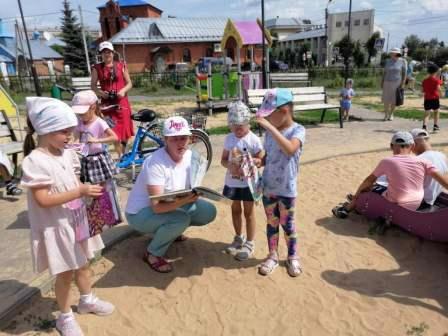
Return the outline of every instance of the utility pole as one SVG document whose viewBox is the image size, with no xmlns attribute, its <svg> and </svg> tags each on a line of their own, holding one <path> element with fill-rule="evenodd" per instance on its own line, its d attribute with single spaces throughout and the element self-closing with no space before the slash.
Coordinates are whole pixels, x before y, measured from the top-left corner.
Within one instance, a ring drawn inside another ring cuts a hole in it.
<svg viewBox="0 0 448 336">
<path fill-rule="evenodd" d="M 264 0 L 261 0 L 262 26 L 262 78 L 263 88 L 267 88 L 266 63 L 266 54 L 265 35 L 265 21 L 264 4 Z"/>
<path fill-rule="evenodd" d="M 348 43 L 350 46 L 351 40 L 351 22 L 352 4 L 352 0 L 350 0 L 349 5 L 348 24 Z M 350 50 L 350 53 L 347 53 L 345 61 L 345 77 L 344 86 L 347 81 L 349 73 L 349 70 L 350 56 L 352 52 L 352 50 Z"/>
<path fill-rule="evenodd" d="M 21 50 L 24 55 L 25 56 L 25 50 L 23 45 L 22 34 L 20 27 L 16 19 L 15 23 L 16 37 L 16 61 L 17 63 L 16 70 L 19 76 L 20 75 L 19 66 L 19 60 L 18 62 L 19 54 L 18 49 Z M 23 58 L 24 61 L 26 74 L 27 76 L 31 76 L 32 75 L 28 67 L 28 62 L 26 58 L 26 57 Z"/>
<path fill-rule="evenodd" d="M 36 94 L 38 96 L 42 96 L 41 91 L 37 74 L 33 58 L 30 44 L 27 31 L 26 24 L 24 18 L 21 2 L 21 0 L 16 0 L 18 1 L 19 9 L 21 14 L 21 18 L 23 26 L 29 54 L 31 65 L 31 70 L 33 78 Z M 26 55 L 23 49 L 22 51 L 25 57 L 26 59 Z"/>
<path fill-rule="evenodd" d="M 81 25 L 81 29 L 83 41 L 84 49 L 86 60 L 87 69 L 90 76 L 91 72 L 90 63 L 88 50 L 87 45 L 85 32 L 84 28 L 82 10 L 81 5 L 79 5 L 79 12 Z"/>
<path fill-rule="evenodd" d="M 328 7 L 332 1 L 333 0 L 328 0 L 327 7 L 326 5 L 325 12 L 325 37 L 326 49 L 326 53 L 325 66 L 328 67 L 330 62 L 329 63 L 330 56 L 329 43 L 328 24 L 328 18 L 329 16 L 328 11 Z"/>
</svg>

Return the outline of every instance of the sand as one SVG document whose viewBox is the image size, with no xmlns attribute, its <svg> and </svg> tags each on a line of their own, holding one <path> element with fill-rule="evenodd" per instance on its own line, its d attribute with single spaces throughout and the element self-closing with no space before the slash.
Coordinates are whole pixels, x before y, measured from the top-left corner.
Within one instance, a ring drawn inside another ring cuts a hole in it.
<svg viewBox="0 0 448 336">
<path fill-rule="evenodd" d="M 344 198 L 346 193 L 353 192 L 358 184 L 388 152 L 382 152 L 327 159 L 302 166 L 299 181 L 300 196 L 297 203 L 297 219 L 299 238 L 299 252 L 305 272 L 298 278 L 289 277 L 283 264 L 269 277 L 258 276 L 256 267 L 267 254 L 264 215 L 261 205 L 256 208 L 257 228 L 257 243 L 254 259 L 241 263 L 221 252 L 233 236 L 229 207 L 219 204 L 216 222 L 202 228 L 191 228 L 186 232 L 190 239 L 185 242 L 173 244 L 167 255 L 174 263 L 174 273 L 158 275 L 140 260 L 148 237 L 134 236 L 113 247 L 92 267 L 97 295 L 114 303 L 118 309 L 111 317 L 81 316 L 77 317 L 86 335 L 266 335 L 406 335 L 413 327 L 428 328 L 422 335 L 443 335 L 448 332 L 448 300 L 447 289 L 448 277 L 447 246 L 421 240 L 397 229 L 392 229 L 384 236 L 368 235 L 369 222 L 356 214 L 344 221 L 331 216 L 330 209 Z M 38 326 L 57 315 L 53 292 L 35 300 L 33 305 L 18 316 L 6 335 L 38 335 Z M 222 183 L 224 170 L 220 168 L 217 155 L 207 178 L 207 185 L 218 187 Z M 280 245 L 280 254 L 284 259 L 286 251 L 283 239 Z M 41 334 L 58 335 L 53 328 Z M 77 291 L 73 288 L 74 304 L 78 297 Z"/>
</svg>

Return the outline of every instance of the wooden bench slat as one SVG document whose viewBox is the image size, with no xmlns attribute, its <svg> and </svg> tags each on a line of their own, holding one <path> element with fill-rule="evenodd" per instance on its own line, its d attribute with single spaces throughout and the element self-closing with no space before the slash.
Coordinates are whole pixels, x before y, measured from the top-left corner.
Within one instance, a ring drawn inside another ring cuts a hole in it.
<svg viewBox="0 0 448 336">
<path fill-rule="evenodd" d="M 11 132 L 8 126 L 4 124 L 0 124 L 0 137 L 9 137 L 11 136 Z"/>
<path fill-rule="evenodd" d="M 331 109 L 339 109 L 340 106 L 339 105 L 329 104 L 306 104 L 304 105 L 294 105 L 294 111 L 316 110 Z"/>
<path fill-rule="evenodd" d="M 4 153 L 9 155 L 19 153 L 21 153 L 23 149 L 23 142 L 9 142 L 11 143 L 0 144 L 0 150 Z"/>
</svg>

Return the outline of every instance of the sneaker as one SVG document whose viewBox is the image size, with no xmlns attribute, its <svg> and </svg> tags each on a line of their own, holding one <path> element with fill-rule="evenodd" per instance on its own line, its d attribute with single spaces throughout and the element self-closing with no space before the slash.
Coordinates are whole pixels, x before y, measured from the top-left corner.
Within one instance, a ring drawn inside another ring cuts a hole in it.
<svg viewBox="0 0 448 336">
<path fill-rule="evenodd" d="M 438 125 L 434 125 L 433 130 L 433 132 L 437 132 L 441 130 L 440 129 Z"/>
<path fill-rule="evenodd" d="M 225 248 L 225 252 L 229 254 L 235 255 L 239 249 L 240 250 L 242 248 L 244 243 L 245 243 L 245 239 L 244 236 L 240 236 L 236 235 L 235 236 L 232 243 L 230 245 Z"/>
<path fill-rule="evenodd" d="M 57 319 L 56 324 L 56 329 L 60 332 L 62 336 L 82 336 L 84 335 L 78 323 L 74 317 L 75 316 L 67 317 L 63 317 L 61 316 Z"/>
<path fill-rule="evenodd" d="M 11 181 L 6 184 L 6 189 L 7 195 L 13 196 L 17 196 L 22 194 L 22 189 L 18 188 L 16 183 L 15 183 Z"/>
<path fill-rule="evenodd" d="M 423 124 L 422 129 L 427 130 L 427 126 L 425 124 L 424 126 Z"/>
<path fill-rule="evenodd" d="M 394 117 L 393 115 L 390 115 L 387 120 L 389 121 L 393 121 Z"/>
<path fill-rule="evenodd" d="M 254 253 L 255 243 L 252 241 L 246 241 L 238 252 L 236 253 L 235 258 L 236 259 L 240 261 L 248 260 L 253 254 Z"/>
<path fill-rule="evenodd" d="M 80 314 L 85 314 L 92 313 L 100 316 L 104 316 L 112 314 L 115 308 L 114 305 L 106 301 L 101 300 L 92 294 L 93 298 L 91 302 L 89 303 L 79 302 L 77 312 Z"/>
</svg>

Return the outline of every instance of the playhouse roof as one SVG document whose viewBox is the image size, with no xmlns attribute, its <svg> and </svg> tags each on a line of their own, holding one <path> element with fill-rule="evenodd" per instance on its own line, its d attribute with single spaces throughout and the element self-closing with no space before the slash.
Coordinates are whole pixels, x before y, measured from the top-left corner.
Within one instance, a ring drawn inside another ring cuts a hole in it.
<svg viewBox="0 0 448 336">
<path fill-rule="evenodd" d="M 248 45 L 262 45 L 262 32 L 261 25 L 259 21 L 232 21 L 230 18 L 227 23 L 221 43 L 221 47 L 225 49 L 227 42 L 230 38 L 234 38 L 239 48 Z M 272 43 L 272 39 L 268 31 L 265 28 L 265 32 L 266 44 L 270 47 Z"/>
</svg>

